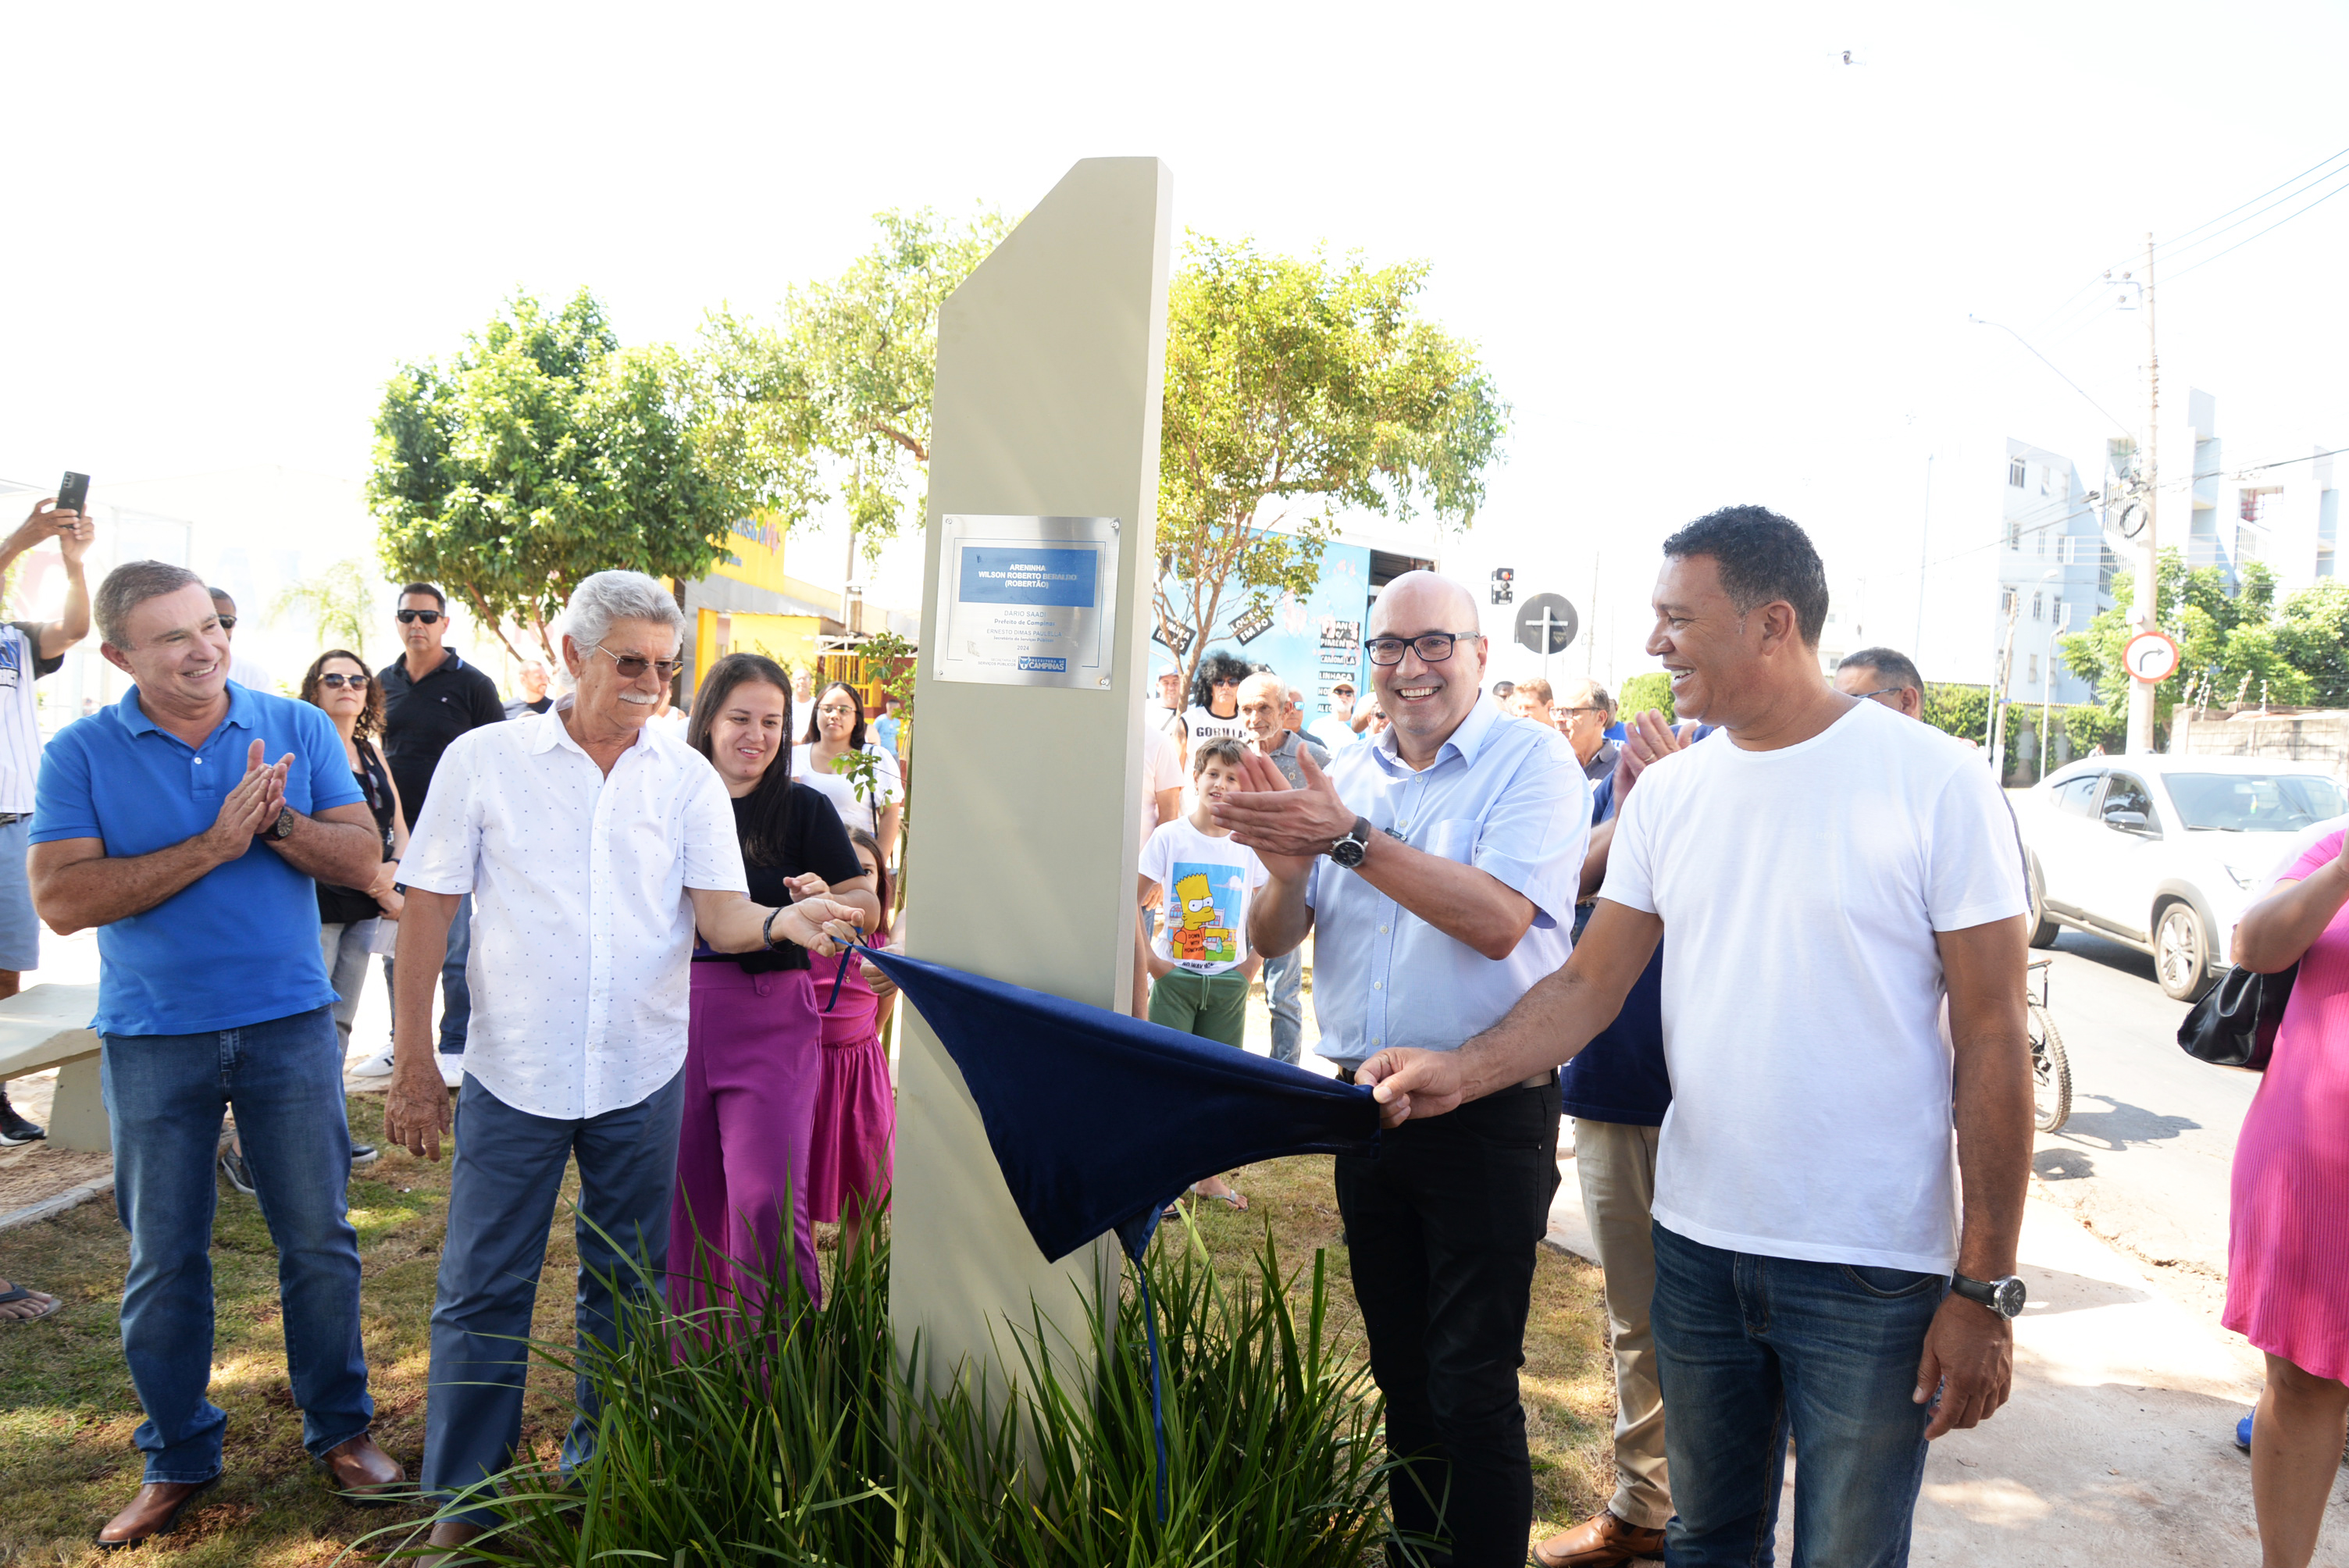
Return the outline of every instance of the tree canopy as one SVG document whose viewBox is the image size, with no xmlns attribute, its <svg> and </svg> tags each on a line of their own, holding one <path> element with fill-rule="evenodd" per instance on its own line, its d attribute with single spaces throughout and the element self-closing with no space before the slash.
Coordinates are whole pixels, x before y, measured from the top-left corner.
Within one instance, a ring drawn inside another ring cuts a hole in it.
<svg viewBox="0 0 2349 1568">
<path fill-rule="evenodd" d="M 938 307 L 1011 229 L 1013 221 L 989 209 L 958 222 L 925 209 L 875 214 L 879 238 L 837 278 L 792 290 L 774 321 L 754 321 L 722 306 L 707 315 L 690 367 L 697 417 L 694 439 L 702 461 L 786 530 L 836 501 L 867 558 L 925 516 Z"/>
<path fill-rule="evenodd" d="M 725 535 L 748 499 L 697 459 L 680 357 L 668 346 L 622 347 L 596 299 L 584 289 L 554 311 L 519 292 L 448 361 L 401 366 L 386 387 L 367 496 L 380 522 L 379 552 L 391 580 L 428 579 L 467 603 L 494 634 L 506 622 L 532 628 L 552 656 L 546 628 L 581 579 L 597 570 L 624 567 L 682 582 L 698 578 L 725 555 Z"/>
<path fill-rule="evenodd" d="M 2157 623 L 2180 645 L 2179 671 L 2157 687 L 2155 725 L 2167 727 L 2176 704 L 2206 686 L 2213 703 L 2263 700 L 2286 707 L 2337 701 L 2349 695 L 2339 636 L 2349 628 L 2349 587 L 2329 582 L 2295 594 L 2278 611 L 2274 569 L 2261 560 L 2242 562 L 2234 588 L 2218 567 L 2189 568 L 2179 551 L 2161 550 L 2157 561 Z M 2133 622 L 2134 579 L 2124 575 L 2114 581 L 2114 607 L 2096 615 L 2085 631 L 2062 639 L 2063 658 L 2070 670 L 2093 683 L 2106 711 L 2125 716 L 2131 679 L 2122 664 L 2122 652 L 2136 631 Z"/>
<path fill-rule="evenodd" d="M 1155 610 L 1163 641 L 1180 649 L 1185 686 L 1219 623 L 1268 610 L 1283 592 L 1303 597 L 1318 583 L 1321 554 L 1347 508 L 1407 520 L 1421 508 L 1464 528 L 1485 498 L 1484 471 L 1496 460 L 1509 413 L 1473 348 L 1417 314 L 1428 266 L 1418 261 L 1371 270 L 1357 255 L 1334 264 L 1319 252 L 1301 259 L 1268 254 L 1247 241 L 1226 242 L 1194 234 L 1170 289 L 1161 444 Z"/>
</svg>

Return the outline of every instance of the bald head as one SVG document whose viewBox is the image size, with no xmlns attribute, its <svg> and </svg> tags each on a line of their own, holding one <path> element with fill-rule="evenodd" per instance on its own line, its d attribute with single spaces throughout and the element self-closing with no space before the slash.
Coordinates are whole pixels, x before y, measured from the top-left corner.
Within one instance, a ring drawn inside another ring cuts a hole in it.
<svg viewBox="0 0 2349 1568">
<path fill-rule="evenodd" d="M 1369 630 L 1370 640 L 1392 639 L 1403 644 L 1396 663 L 1384 664 L 1374 654 L 1371 669 L 1381 707 L 1395 729 L 1397 752 L 1413 767 L 1424 767 L 1477 705 L 1485 676 L 1487 649 L 1481 633 L 1476 598 L 1464 585 L 1432 572 L 1417 571 L 1397 577 L 1385 586 L 1371 611 Z M 1422 641 L 1431 641 L 1441 655 L 1430 658 L 1420 648 Z"/>
</svg>

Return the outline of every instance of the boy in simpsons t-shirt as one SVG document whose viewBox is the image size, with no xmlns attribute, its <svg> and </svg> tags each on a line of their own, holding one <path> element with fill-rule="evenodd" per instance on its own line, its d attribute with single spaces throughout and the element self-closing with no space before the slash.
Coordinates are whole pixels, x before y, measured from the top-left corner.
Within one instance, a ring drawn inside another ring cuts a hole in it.
<svg viewBox="0 0 2349 1568">
<path fill-rule="evenodd" d="M 1147 965 L 1153 982 L 1148 1012 L 1150 1021 L 1238 1048 L 1243 1043 L 1248 985 L 1262 961 L 1247 948 L 1247 901 L 1269 878 L 1256 854 L 1214 823 L 1208 808 L 1243 778 L 1244 743 L 1221 737 L 1193 741 L 1194 799 L 1191 813 L 1161 824 L 1145 842 L 1139 860 L 1140 902 L 1159 909 L 1161 928 L 1148 948 Z M 1216 1177 L 1197 1183 L 1194 1191 L 1245 1209 L 1247 1200 Z"/>
</svg>

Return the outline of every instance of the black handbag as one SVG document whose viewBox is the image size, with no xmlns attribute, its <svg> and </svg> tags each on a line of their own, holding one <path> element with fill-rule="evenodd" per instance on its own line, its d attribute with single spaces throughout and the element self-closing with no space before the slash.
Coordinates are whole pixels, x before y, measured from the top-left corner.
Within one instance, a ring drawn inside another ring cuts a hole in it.
<svg viewBox="0 0 2349 1568">
<path fill-rule="evenodd" d="M 2230 967 L 2219 983 L 2196 1002 L 2178 1029 L 2178 1043 L 2192 1057 L 2219 1066 L 2264 1071 L 2270 1060 L 2275 1037 L 2296 976 L 2297 964 L 2280 972 L 2264 975 L 2239 966 Z"/>
</svg>

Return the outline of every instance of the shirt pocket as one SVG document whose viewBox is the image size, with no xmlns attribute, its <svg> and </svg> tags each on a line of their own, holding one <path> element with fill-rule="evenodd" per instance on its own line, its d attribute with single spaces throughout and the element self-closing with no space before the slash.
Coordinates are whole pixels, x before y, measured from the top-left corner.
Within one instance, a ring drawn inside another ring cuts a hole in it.
<svg viewBox="0 0 2349 1568">
<path fill-rule="evenodd" d="M 1429 854 L 1465 865 L 1472 863 L 1479 839 L 1481 824 L 1474 819 L 1447 819 L 1437 820 L 1428 828 L 1422 848 Z"/>
</svg>

